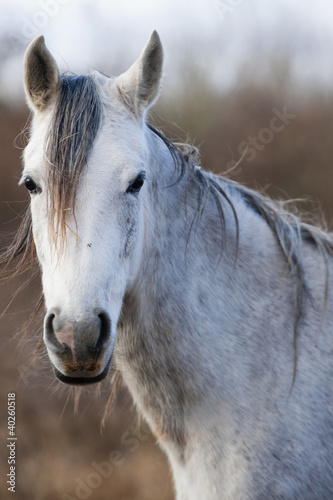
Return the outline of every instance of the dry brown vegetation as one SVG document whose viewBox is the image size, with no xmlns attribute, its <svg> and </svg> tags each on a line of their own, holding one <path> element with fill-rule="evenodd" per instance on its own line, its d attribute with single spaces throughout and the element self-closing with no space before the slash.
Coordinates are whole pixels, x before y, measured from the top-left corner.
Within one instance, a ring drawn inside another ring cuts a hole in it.
<svg viewBox="0 0 333 500">
<path fill-rule="evenodd" d="M 128 395 L 123 390 L 116 406 L 109 415 L 104 432 L 100 433 L 100 425 L 108 395 L 108 382 L 103 383 L 101 394 L 96 396 L 96 387 L 83 391 L 77 413 L 74 412 L 74 398 L 72 392 L 56 383 L 43 349 L 26 372 L 24 367 L 30 358 L 41 332 L 41 322 L 35 323 L 22 342 L 15 334 L 28 315 L 38 294 L 39 282 L 35 280 L 18 295 L 1 320 L 1 378 L 0 490 L 6 499 L 7 452 L 6 447 L 6 412 L 8 392 L 16 392 L 17 408 L 17 497 L 21 500 L 46 500 L 88 498 L 95 500 L 171 500 L 173 496 L 170 476 L 165 458 L 153 438 L 144 427 L 139 431 L 133 427 L 134 414 Z M 276 72 L 263 81 L 243 80 L 231 91 L 219 93 L 199 75 L 184 75 L 183 86 L 176 95 L 163 99 L 154 112 L 164 118 L 164 122 L 153 116 L 155 124 L 176 140 L 186 140 L 186 132 L 200 149 L 202 166 L 211 170 L 222 173 L 241 157 L 240 151 L 251 136 L 257 140 L 254 156 L 248 149 L 242 161 L 228 176 L 251 187 L 266 186 L 271 196 L 280 198 L 305 196 L 304 210 L 315 207 L 319 201 L 329 223 L 333 216 L 333 202 L 331 193 L 333 182 L 333 93 L 306 92 L 294 87 L 288 73 Z M 28 117 L 27 110 L 13 111 L 2 104 L 0 108 L 0 129 L 1 151 L 0 161 L 1 245 L 5 246 L 10 231 L 14 231 L 27 201 L 26 193 L 16 186 L 20 173 L 21 138 L 17 138 Z M 0 307 L 4 309 L 20 283 L 20 279 L 1 285 Z M 294 117 L 278 131 L 272 131 L 273 117 L 285 108 Z M 110 453 L 119 451 L 111 456 L 116 464 L 108 477 L 97 476 L 93 463 L 110 462 Z M 126 441 L 133 436 L 138 444 L 137 449 Z M 84 484 L 88 487 L 76 491 L 77 486 Z"/>
</svg>

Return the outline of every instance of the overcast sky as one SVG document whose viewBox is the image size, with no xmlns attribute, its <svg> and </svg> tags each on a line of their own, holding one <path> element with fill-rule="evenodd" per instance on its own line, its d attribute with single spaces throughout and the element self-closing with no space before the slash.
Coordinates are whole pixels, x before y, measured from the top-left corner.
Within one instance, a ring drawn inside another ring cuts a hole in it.
<svg viewBox="0 0 333 500">
<path fill-rule="evenodd" d="M 0 92 L 14 98 L 22 94 L 21 73 L 23 51 L 31 39 L 41 32 L 45 35 L 48 46 L 56 58 L 61 69 L 77 72 L 86 72 L 94 66 L 112 75 L 126 69 L 138 55 L 153 29 L 157 29 L 162 39 L 165 50 L 165 80 L 171 82 L 175 74 L 181 77 L 181 59 L 189 59 L 192 65 L 205 68 L 223 88 L 232 83 L 238 66 L 243 61 L 248 61 L 254 72 L 261 56 L 267 53 L 291 54 L 294 70 L 301 79 L 329 84 L 333 79 L 333 0 L 138 0 L 0 0 L 1 13 L 0 24 L 0 42 L 7 38 L 7 44 L 0 51 Z"/>
</svg>

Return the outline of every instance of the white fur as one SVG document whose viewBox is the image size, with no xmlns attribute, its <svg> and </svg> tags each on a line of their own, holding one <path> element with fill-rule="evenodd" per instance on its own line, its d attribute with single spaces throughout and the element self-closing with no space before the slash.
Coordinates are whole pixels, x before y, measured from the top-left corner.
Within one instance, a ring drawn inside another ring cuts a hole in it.
<svg viewBox="0 0 333 500">
<path fill-rule="evenodd" d="M 311 243 L 304 242 L 303 249 L 305 280 L 310 291 L 299 327 L 296 380 L 293 388 L 294 352 L 295 281 L 275 236 L 265 220 L 245 203 L 240 189 L 224 180 L 207 174 L 207 179 L 214 179 L 226 192 L 234 204 L 239 220 L 239 254 L 235 264 L 235 220 L 229 205 L 223 200 L 226 229 L 222 254 L 219 217 L 213 197 L 208 196 L 202 217 L 189 235 L 197 204 L 198 187 L 189 174 L 171 187 L 175 180 L 174 162 L 166 146 L 144 123 L 145 110 L 156 98 L 160 84 L 158 78 L 149 102 L 136 102 L 134 110 L 119 91 L 119 86 L 137 90 L 143 65 L 137 64 L 118 81 L 96 76 L 106 116 L 79 185 L 75 222 L 69 214 L 68 224 L 78 238 L 68 229 L 64 252 L 57 256 L 48 233 L 45 163 L 43 159 L 43 143 L 53 106 L 35 115 L 31 140 L 26 150 L 24 175 L 32 175 L 44 190 L 31 198 L 34 237 L 43 275 L 43 288 L 47 309 L 60 308 L 74 321 L 96 306 L 105 309 L 112 318 L 113 336 L 119 330 L 113 359 L 131 393 L 140 413 L 144 415 L 168 456 L 173 472 L 178 500 L 300 500 L 329 499 L 333 490 L 333 442 L 332 295 L 330 282 L 325 322 L 319 334 L 324 295 L 325 268 L 320 251 Z M 126 195 L 127 184 L 143 169 L 147 172 L 147 180 L 136 198 Z M 124 256 L 123 251 L 128 229 L 128 219 L 136 220 L 136 232 L 129 255 Z"/>
</svg>

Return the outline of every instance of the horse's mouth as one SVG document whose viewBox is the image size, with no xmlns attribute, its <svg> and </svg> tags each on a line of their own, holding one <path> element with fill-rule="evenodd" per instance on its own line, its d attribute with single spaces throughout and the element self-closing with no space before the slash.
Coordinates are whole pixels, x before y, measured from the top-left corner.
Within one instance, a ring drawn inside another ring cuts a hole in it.
<svg viewBox="0 0 333 500">
<path fill-rule="evenodd" d="M 62 382 L 66 384 L 73 385 L 88 385 L 100 382 L 102 380 L 108 375 L 110 367 L 111 361 L 112 356 L 111 356 L 103 371 L 99 374 L 95 376 L 81 376 L 77 377 L 73 376 L 65 375 L 59 371 L 56 367 L 52 366 L 56 377 Z"/>
</svg>

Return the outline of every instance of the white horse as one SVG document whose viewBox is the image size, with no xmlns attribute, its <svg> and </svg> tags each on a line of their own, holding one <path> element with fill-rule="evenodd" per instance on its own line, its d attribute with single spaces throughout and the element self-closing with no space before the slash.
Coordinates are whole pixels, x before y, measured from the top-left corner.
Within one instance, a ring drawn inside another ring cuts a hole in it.
<svg viewBox="0 0 333 500">
<path fill-rule="evenodd" d="M 10 259 L 21 253 L 23 263 L 34 241 L 41 270 L 46 309 L 43 337 L 57 378 L 72 385 L 95 383 L 107 376 L 110 365 L 119 371 L 136 404 L 168 456 L 173 472 L 177 500 L 327 500 L 333 497 L 333 423 L 332 240 L 329 234 L 303 223 L 277 203 L 224 178 L 204 172 L 145 120 L 147 112 L 160 92 L 163 54 L 159 36 L 154 32 L 140 56 L 127 72 L 113 79 L 96 72 L 88 76 L 62 76 L 41 35 L 30 44 L 25 57 L 25 90 L 33 118 L 30 141 L 25 151 L 22 182 L 31 193 L 31 208 L 10 251 Z"/>
</svg>

